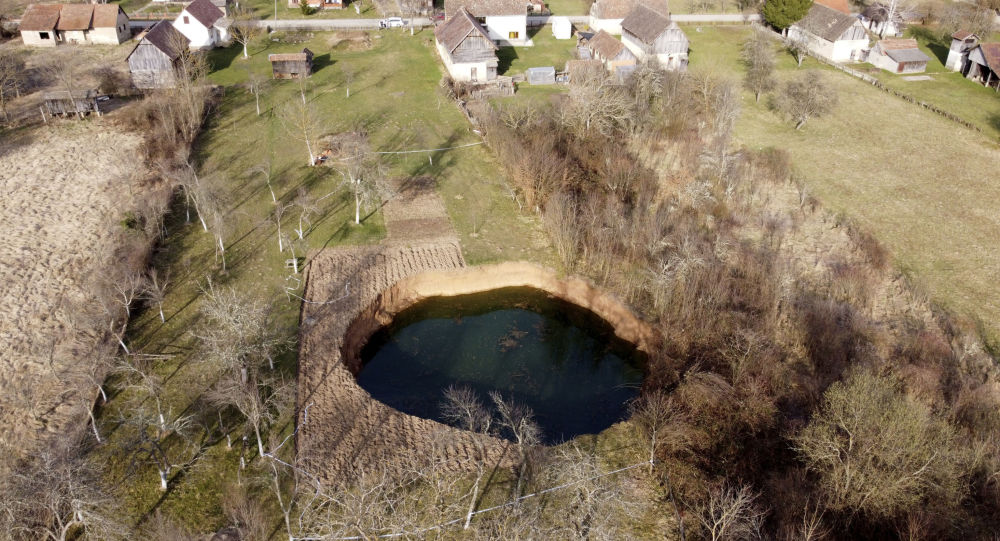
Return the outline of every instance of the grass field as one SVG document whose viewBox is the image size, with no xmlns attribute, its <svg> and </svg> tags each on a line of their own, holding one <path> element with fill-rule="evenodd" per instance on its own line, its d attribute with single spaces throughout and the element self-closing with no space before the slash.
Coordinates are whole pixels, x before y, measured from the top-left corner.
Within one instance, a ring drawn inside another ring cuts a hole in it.
<svg viewBox="0 0 1000 541">
<path fill-rule="evenodd" d="M 746 146 L 783 148 L 790 152 L 795 168 L 808 187 L 829 208 L 848 215 L 877 236 L 894 254 L 897 264 L 937 301 L 961 314 L 981 319 L 996 337 L 1000 327 L 1000 256 L 995 239 L 1000 238 L 1000 213 L 996 213 L 996 201 L 1000 201 L 1000 183 L 996 182 L 1000 159 L 1000 150 L 984 136 L 834 70 L 826 69 L 826 80 L 838 90 L 839 104 L 830 116 L 811 120 L 799 132 L 767 107 L 763 98 L 758 106 L 750 95 L 744 92 L 742 116 L 737 126 L 737 140 Z M 692 69 L 724 70 L 739 78 L 738 48 L 749 29 L 717 27 L 688 33 L 692 43 Z M 779 78 L 788 79 L 797 69 L 788 54 L 779 53 Z M 817 62 L 807 59 L 801 69 L 819 69 Z"/>
<path fill-rule="evenodd" d="M 594 0 L 548 0 L 546 3 L 553 15 L 584 15 L 589 14 L 590 7 Z"/>
<path fill-rule="evenodd" d="M 298 5 L 290 6 L 287 0 L 246 0 L 247 5 L 252 7 L 257 17 L 264 19 L 274 19 L 276 10 L 278 19 L 343 19 L 366 18 L 377 18 L 382 17 L 371 0 L 357 0 L 347 5 L 342 9 L 326 9 L 316 11 L 308 15 L 304 14 Z M 360 5 L 360 13 L 356 11 L 355 4 Z"/>
<path fill-rule="evenodd" d="M 255 292 L 277 303 L 276 322 L 292 340 L 298 329 L 299 301 L 283 292 L 290 287 L 301 296 L 301 276 L 285 267 L 290 251 L 278 252 L 276 224 L 270 219 L 273 203 L 262 177 L 249 171 L 270 156 L 276 196 L 288 203 L 301 191 L 323 201 L 295 255 L 327 246 L 376 242 L 385 235 L 380 212 L 368 208 L 362 226 L 353 226 L 353 203 L 332 167 L 308 167 L 305 145 L 291 137 L 274 111 L 277 106 L 300 97 L 297 81 L 268 81 L 262 95 L 262 116 L 256 116 L 254 99 L 244 86 L 249 72 L 270 75 L 269 53 L 300 51 L 304 45 L 315 52 L 315 73 L 307 83 L 306 96 L 326 134 L 365 129 L 375 150 L 388 151 L 453 147 L 479 141 L 462 114 L 438 89 L 441 74 L 428 30 L 412 38 L 406 30 L 383 32 L 367 46 L 359 33 L 346 42 L 326 32 L 298 42 L 297 36 L 271 36 L 283 42 L 263 41 L 250 47 L 251 59 L 242 60 L 238 46 L 210 52 L 211 81 L 225 88 L 221 103 L 212 113 L 194 151 L 199 176 L 223 188 L 227 268 L 222 271 L 212 235 L 203 232 L 194 214 L 187 224 L 182 196 L 167 219 L 168 234 L 154 263 L 162 273 L 169 268 L 172 286 L 164 305 L 167 321 L 162 325 L 155 310 L 137 315 L 130 326 L 128 342 L 141 353 L 168 356 L 156 370 L 165 380 L 164 399 L 174 413 L 198 411 L 197 401 L 217 376 L 213 369 L 192 357 L 201 291 L 208 278 L 241 291 Z M 551 263 L 549 246 L 533 217 L 522 215 L 503 189 L 504 178 L 484 146 L 432 152 L 433 164 L 424 153 L 386 156 L 388 175 L 435 177 L 470 264 L 516 258 Z M 115 494 L 127 505 L 127 520 L 142 521 L 156 508 L 202 532 L 221 526 L 220 501 L 227 483 L 236 481 L 238 450 L 227 451 L 223 441 L 204 438 L 196 444 L 197 466 L 177 469 L 168 493 L 159 493 L 155 471 L 146 466 Z M 113 443 L 124 436 L 115 421 L 129 394 L 128 390 L 106 405 L 100 418 Z M 109 476 L 117 481 L 130 467 L 126 459 L 105 453 L 112 445 L 98 449 L 94 459 L 108 464 Z M 294 381 L 296 355 L 292 347 L 278 363 L 288 380 Z M 299 217 L 294 206 L 286 215 L 282 228 L 290 237 Z M 346 72 L 355 73 L 347 98 Z"/>
<path fill-rule="evenodd" d="M 502 75 L 511 75 L 525 72 L 528 68 L 537 67 L 553 66 L 558 71 L 562 71 L 567 61 L 573 59 L 576 46 L 575 40 L 558 40 L 554 38 L 550 25 L 529 29 L 529 36 L 533 42 L 533 46 L 525 47 L 501 47 L 497 53 L 498 59 L 498 72 Z"/>
</svg>

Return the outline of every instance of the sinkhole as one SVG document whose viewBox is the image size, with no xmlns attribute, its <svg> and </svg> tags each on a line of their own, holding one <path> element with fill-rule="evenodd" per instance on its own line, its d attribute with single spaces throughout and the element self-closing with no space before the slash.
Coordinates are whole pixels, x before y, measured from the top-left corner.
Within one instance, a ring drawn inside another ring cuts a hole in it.
<svg viewBox="0 0 1000 541">
<path fill-rule="evenodd" d="M 543 443 L 555 444 L 580 435 L 598 433 L 626 417 L 629 401 L 638 395 L 644 372 L 645 355 L 632 344 L 618 338 L 610 324 L 592 312 L 537 289 L 522 287 L 509 287 L 474 294 L 428 297 L 406 308 L 370 337 L 360 353 L 361 368 L 357 375 L 358 384 L 374 398 L 398 410 L 411 415 L 444 422 L 441 406 L 448 386 L 470 387 L 487 406 L 491 391 L 530 408 L 541 429 Z"/>
</svg>

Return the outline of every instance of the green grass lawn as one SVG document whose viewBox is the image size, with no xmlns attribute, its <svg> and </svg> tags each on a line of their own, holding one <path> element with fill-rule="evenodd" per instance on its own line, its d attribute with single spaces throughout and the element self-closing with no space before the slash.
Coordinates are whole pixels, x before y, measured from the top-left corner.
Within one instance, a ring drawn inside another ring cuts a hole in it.
<svg viewBox="0 0 1000 541">
<path fill-rule="evenodd" d="M 371 0 L 357 0 L 347 5 L 342 9 L 328 9 L 320 10 L 308 15 L 302 13 L 301 9 L 298 5 L 290 6 L 287 0 L 260 0 L 246 0 L 246 5 L 252 7 L 257 17 L 264 19 L 274 19 L 276 9 L 278 19 L 343 19 L 366 18 L 378 18 L 382 17 Z M 356 11 L 355 4 L 360 5 L 360 14 Z"/>
<path fill-rule="evenodd" d="M 301 42 L 298 35 L 274 35 L 250 46 L 251 59 L 243 60 L 238 46 L 210 51 L 210 81 L 223 87 L 221 102 L 211 113 L 193 153 L 200 178 L 222 187 L 227 266 L 225 271 L 216 256 L 213 236 L 202 231 L 195 214 L 187 224 L 183 197 L 179 197 L 166 221 L 168 233 L 153 263 L 162 273 L 169 268 L 172 286 L 163 307 L 168 319 L 163 325 L 154 310 L 136 315 L 130 326 L 128 342 L 142 353 L 168 356 L 156 369 L 165 379 L 165 401 L 173 412 L 200 412 L 197 401 L 216 379 L 216 370 L 192 357 L 201 291 L 207 279 L 260 295 L 276 303 L 276 323 L 293 342 L 298 330 L 299 299 L 285 295 L 285 287 L 300 296 L 302 274 L 296 275 L 284 265 L 292 253 L 278 251 L 277 228 L 270 218 L 273 203 L 263 178 L 249 171 L 270 156 L 277 198 L 290 203 L 300 191 L 323 201 L 295 255 L 328 246 L 377 242 L 385 236 L 380 212 L 368 208 L 362 226 L 353 225 L 353 204 L 336 171 L 326 166 L 309 167 L 305 145 L 291 137 L 274 111 L 283 103 L 300 99 L 299 82 L 267 80 L 262 97 L 262 116 L 256 115 L 253 97 L 244 86 L 249 73 L 270 76 L 267 54 L 311 49 L 315 53 L 313 74 L 306 86 L 306 96 L 326 134 L 365 129 L 375 150 L 388 151 L 450 147 L 480 141 L 456 106 L 438 91 L 441 72 L 428 30 L 411 38 L 406 30 L 379 33 L 366 48 L 361 41 L 344 42 L 332 33 L 315 34 Z M 424 153 L 385 158 L 389 176 L 425 175 L 435 177 L 469 264 L 520 258 L 550 264 L 554 258 L 535 218 L 521 213 L 504 188 L 505 178 L 484 146 L 434 152 L 432 165 Z M 126 504 L 125 519 L 138 523 L 156 508 L 202 532 L 222 526 L 220 501 L 227 482 L 236 481 L 238 450 L 226 451 L 224 441 L 200 441 L 196 466 L 178 472 L 166 494 L 159 493 L 155 469 L 142 468 L 126 483 L 120 483 L 116 496 Z M 110 430 L 129 393 L 125 391 L 102 409 L 102 425 L 113 442 L 94 453 L 114 481 L 122 479 L 130 464 L 109 451 L 124 434 Z M 290 382 L 295 378 L 296 355 L 293 347 L 280 359 L 279 368 Z M 288 210 L 281 228 L 293 238 L 299 211 L 294 207 Z M 347 98 L 346 72 L 355 73 Z M 289 434 L 287 423 L 275 431 Z"/>
<path fill-rule="evenodd" d="M 766 107 L 764 98 L 758 106 L 747 92 L 743 97 L 743 112 L 737 126 L 737 140 L 746 146 L 783 148 L 789 152 L 798 174 L 828 208 L 849 215 L 878 237 L 894 253 L 897 264 L 929 292 L 935 300 L 965 316 L 983 319 L 996 336 L 1000 328 L 1000 292 L 995 285 L 1000 272 L 1000 252 L 994 246 L 1000 235 L 1000 218 L 995 202 L 1000 200 L 1000 183 L 996 182 L 1000 150 L 984 136 L 829 68 L 825 78 L 838 90 L 839 104 L 831 115 L 809 121 L 799 132 Z M 737 50 L 750 29 L 716 27 L 688 33 L 692 43 L 692 69 L 724 70 L 735 78 L 742 74 Z M 796 72 L 795 64 L 787 53 L 779 53 L 779 78 L 786 79 Z M 821 67 L 808 58 L 800 70 Z"/>
<path fill-rule="evenodd" d="M 557 71 L 562 71 L 567 61 L 573 59 L 576 45 L 575 40 L 558 40 L 554 38 L 550 25 L 529 29 L 529 36 L 533 42 L 533 46 L 523 47 L 501 47 L 497 53 L 498 59 L 498 72 L 502 75 L 511 75 L 525 72 L 527 68 L 536 67 L 554 66 Z"/>
<path fill-rule="evenodd" d="M 594 0 L 548 0 L 546 3 L 550 11 L 554 15 L 565 15 L 569 16 L 576 15 L 587 15 Z"/>
</svg>

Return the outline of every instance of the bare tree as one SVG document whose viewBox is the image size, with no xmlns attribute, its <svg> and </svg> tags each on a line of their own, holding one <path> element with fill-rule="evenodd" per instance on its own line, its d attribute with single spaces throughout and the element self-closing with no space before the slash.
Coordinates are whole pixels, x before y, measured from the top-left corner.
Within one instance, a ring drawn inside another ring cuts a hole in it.
<svg viewBox="0 0 1000 541">
<path fill-rule="evenodd" d="M 755 504 L 758 494 L 753 491 L 750 486 L 744 485 L 737 488 L 726 485 L 720 488 L 712 490 L 706 503 L 698 509 L 698 519 L 706 532 L 706 538 L 715 541 L 746 539 L 753 538 L 759 530 L 765 514 L 757 508 Z"/>
<path fill-rule="evenodd" d="M 785 46 L 787 51 L 796 59 L 797 67 L 801 67 L 802 62 L 808 53 L 808 45 L 800 38 L 787 37 L 785 41 Z"/>
<path fill-rule="evenodd" d="M 240 539 L 255 540 L 261 540 L 268 539 L 271 527 L 269 514 L 262 501 L 254 495 L 248 494 L 246 486 L 228 486 L 224 492 L 222 504 L 224 514 L 235 527 Z"/>
<path fill-rule="evenodd" d="M 350 88 L 354 80 L 355 75 L 355 71 L 354 66 L 346 62 L 341 62 L 341 72 L 343 73 L 346 92 L 346 97 L 349 98 L 350 96 Z"/>
<path fill-rule="evenodd" d="M 443 418 L 462 429 L 474 433 L 472 438 L 475 453 L 472 459 L 475 470 L 475 477 L 469 496 L 469 504 L 463 529 L 468 529 L 480 494 L 481 484 L 486 472 L 486 446 L 493 427 L 494 418 L 471 389 L 464 387 L 449 387 L 444 394 L 444 401 L 441 406 Z"/>
<path fill-rule="evenodd" d="M 63 541 L 84 537 L 91 539 L 124 539 L 128 537 L 127 528 L 116 520 L 118 513 L 116 502 L 101 484 L 100 475 L 82 453 L 77 436 L 70 435 L 65 438 L 56 440 L 54 444 L 16 464 L 0 478 L 0 530 L 15 540 L 44 539 Z"/>
<path fill-rule="evenodd" d="M 743 43 L 742 50 L 742 59 L 746 69 L 744 84 L 747 89 L 754 93 L 756 102 L 759 102 L 760 95 L 773 89 L 776 85 L 774 74 L 774 46 L 770 37 L 764 32 L 768 31 L 757 28 L 748 40 Z"/>
<path fill-rule="evenodd" d="M 241 382 L 246 383 L 252 370 L 266 362 L 273 371 L 275 355 L 287 346 L 288 340 L 283 338 L 278 324 L 275 320 L 272 304 L 253 295 L 239 292 L 229 286 L 216 286 L 210 279 L 202 289 L 204 298 L 200 311 L 205 318 L 205 326 L 192 332 L 201 343 L 201 355 L 207 360 L 218 364 L 223 370 L 238 374 Z"/>
<path fill-rule="evenodd" d="M 289 203 L 285 203 L 281 201 L 276 201 L 271 216 L 277 228 L 277 237 L 279 252 L 284 252 L 285 246 L 285 242 L 287 238 L 282 232 L 281 225 L 284 218 L 285 214 L 293 205 Z"/>
<path fill-rule="evenodd" d="M 25 74 L 25 63 L 18 52 L 9 49 L 0 52 L 0 112 L 2 112 L 5 121 L 9 121 L 9 116 L 7 106 L 12 95 L 19 97 Z"/>
<path fill-rule="evenodd" d="M 250 93 L 254 96 L 256 114 L 259 118 L 261 111 L 260 99 L 264 89 L 268 82 L 268 79 L 257 73 L 250 71 L 250 67 L 248 63 L 248 73 L 246 86 Z"/>
<path fill-rule="evenodd" d="M 540 443 L 541 435 L 541 429 L 534 419 L 534 415 L 531 409 L 522 404 L 518 404 L 505 400 L 497 391 L 491 391 L 489 395 L 497 411 L 499 426 L 511 436 L 516 444 L 519 456 L 519 462 L 517 470 L 517 480 L 514 491 L 514 496 L 520 496 L 521 488 L 525 477 L 531 465 L 529 461 L 529 450 Z"/>
<path fill-rule="evenodd" d="M 273 376 L 267 376 L 254 369 L 244 382 L 240 373 L 228 372 L 217 382 L 209 394 L 210 401 L 221 407 L 231 406 L 238 410 L 252 429 L 256 438 L 259 456 L 263 457 L 265 453 L 262 432 L 279 417 L 283 405 L 287 404 L 288 387 Z"/>
<path fill-rule="evenodd" d="M 262 34 L 263 29 L 252 8 L 244 5 L 237 4 L 236 6 L 230 9 L 230 16 L 232 20 L 230 31 L 234 41 L 242 45 L 243 57 L 245 59 L 249 58 L 248 51 L 248 44 Z"/>
<path fill-rule="evenodd" d="M 303 239 L 305 234 L 305 225 L 311 225 L 311 217 L 319 211 L 319 206 L 315 200 L 304 187 L 300 187 L 292 204 L 299 208 L 298 227 L 294 230 L 299 239 Z"/>
<path fill-rule="evenodd" d="M 366 135 L 360 135 L 344 144 L 342 152 L 346 155 L 338 160 L 329 160 L 330 165 L 338 170 L 342 176 L 344 183 L 353 195 L 355 204 L 355 224 L 360 225 L 361 210 L 377 201 L 380 194 L 379 184 L 385 172 L 384 165 L 377 154 L 372 151 Z"/>
<path fill-rule="evenodd" d="M 631 420 L 646 439 L 650 441 L 649 458 L 650 464 L 649 469 L 652 474 L 660 446 L 664 443 L 668 432 L 673 424 L 679 421 L 680 412 L 672 400 L 663 391 L 657 390 L 645 393 L 630 404 Z M 685 540 L 685 532 L 682 513 L 677 503 L 669 475 L 664 470 L 663 479 L 667 488 L 669 498 L 674 509 L 678 526 L 680 540 Z"/>
<path fill-rule="evenodd" d="M 797 79 L 788 82 L 776 98 L 774 104 L 777 109 L 789 117 L 795 124 L 795 130 L 799 129 L 811 118 L 821 116 L 830 112 L 835 106 L 837 102 L 837 95 L 834 89 L 829 86 L 818 71 L 810 70 Z"/>
<path fill-rule="evenodd" d="M 159 272 L 155 267 L 151 267 L 144 282 L 145 286 L 143 293 L 144 300 L 156 304 L 161 322 L 165 322 L 165 318 L 163 310 L 163 303 L 167 293 L 167 289 L 170 283 L 170 273 L 168 269 L 161 277 Z"/>
<path fill-rule="evenodd" d="M 308 165 L 312 168 L 316 163 L 316 149 L 320 130 L 315 110 L 303 99 L 302 103 L 295 101 L 287 102 L 280 112 L 279 119 L 286 132 L 292 137 L 304 143 L 308 154 Z"/>
<path fill-rule="evenodd" d="M 128 409 L 120 419 L 121 424 L 131 427 L 130 436 L 120 449 L 131 458 L 129 473 L 133 473 L 143 465 L 151 465 L 157 470 L 160 490 L 165 492 L 168 488 L 170 477 L 175 468 L 186 466 L 191 461 L 188 431 L 192 427 L 191 416 L 171 416 L 165 419 L 162 414 L 149 411 L 141 403 Z"/>
<path fill-rule="evenodd" d="M 277 204 L 276 196 L 272 184 L 273 178 L 272 159 L 270 155 L 264 160 L 249 170 L 250 174 L 258 174 L 264 177 L 265 182 L 271 196 L 273 203 Z"/>
</svg>

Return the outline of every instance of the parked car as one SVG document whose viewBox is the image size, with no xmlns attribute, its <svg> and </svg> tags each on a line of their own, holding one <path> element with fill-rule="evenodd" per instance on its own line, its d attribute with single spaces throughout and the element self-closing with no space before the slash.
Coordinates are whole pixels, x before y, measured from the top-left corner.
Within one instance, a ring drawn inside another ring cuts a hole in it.
<svg viewBox="0 0 1000 541">
<path fill-rule="evenodd" d="M 389 17 L 379 21 L 379 28 L 394 28 L 401 27 L 405 26 L 406 22 L 400 17 Z"/>
</svg>

